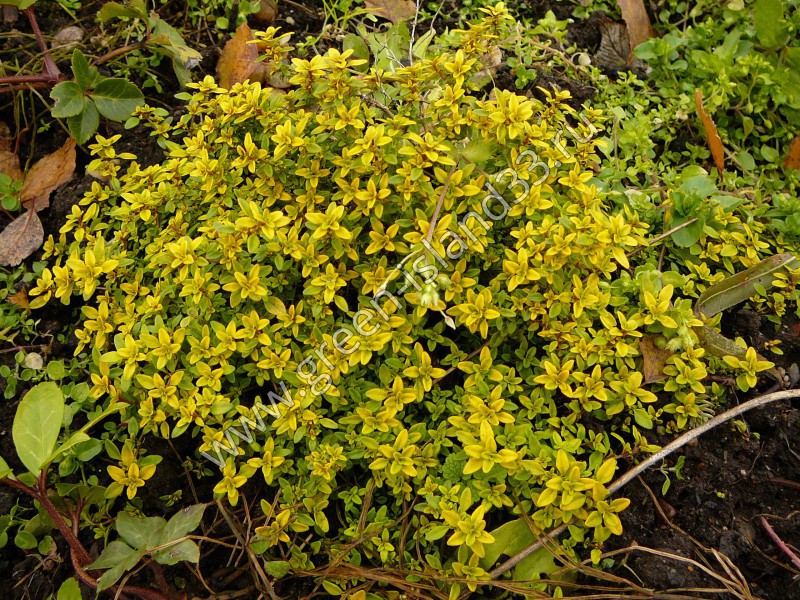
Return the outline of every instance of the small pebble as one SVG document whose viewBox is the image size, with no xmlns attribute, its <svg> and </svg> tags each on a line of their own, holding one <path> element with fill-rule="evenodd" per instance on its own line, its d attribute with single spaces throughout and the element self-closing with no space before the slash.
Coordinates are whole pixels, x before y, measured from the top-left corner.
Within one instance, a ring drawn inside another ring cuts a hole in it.
<svg viewBox="0 0 800 600">
<path fill-rule="evenodd" d="M 69 26 L 62 29 L 55 34 L 51 43 L 51 48 L 71 48 L 77 46 L 82 40 L 85 34 L 82 28 L 75 26 Z"/>
</svg>

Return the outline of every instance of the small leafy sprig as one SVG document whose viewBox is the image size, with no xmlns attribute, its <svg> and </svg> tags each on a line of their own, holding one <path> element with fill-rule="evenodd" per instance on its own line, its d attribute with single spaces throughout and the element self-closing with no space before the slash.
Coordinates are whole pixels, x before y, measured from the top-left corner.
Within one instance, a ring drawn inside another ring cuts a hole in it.
<svg viewBox="0 0 800 600">
<path fill-rule="evenodd" d="M 144 96 L 137 86 L 123 78 L 107 77 L 102 76 L 96 67 L 92 67 L 84 54 L 75 48 L 72 59 L 73 80 L 59 83 L 51 90 L 51 97 L 57 101 L 52 110 L 52 115 L 57 118 L 66 118 L 71 133 L 78 143 L 85 143 L 98 129 L 100 116 L 119 122 L 126 120 L 137 107 L 144 102 Z"/>
</svg>

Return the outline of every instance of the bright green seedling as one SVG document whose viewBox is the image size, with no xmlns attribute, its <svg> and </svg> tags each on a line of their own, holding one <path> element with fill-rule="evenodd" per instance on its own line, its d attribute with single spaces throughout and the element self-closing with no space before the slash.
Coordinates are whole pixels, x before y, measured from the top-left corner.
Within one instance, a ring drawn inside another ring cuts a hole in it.
<svg viewBox="0 0 800 600">
<path fill-rule="evenodd" d="M 72 59 L 73 81 L 62 82 L 55 86 L 51 92 L 51 97 L 57 101 L 51 113 L 55 118 L 66 118 L 72 135 L 81 144 L 86 142 L 94 133 L 99 125 L 100 116 L 116 121 L 123 121 L 128 118 L 136 107 L 143 103 L 144 98 L 140 90 L 132 83 L 124 79 L 103 77 L 95 67 L 91 67 L 86 57 L 80 50 L 76 49 L 73 53 Z"/>
<path fill-rule="evenodd" d="M 200 555 L 198 546 L 193 540 L 185 539 L 188 534 L 199 526 L 205 508 L 205 504 L 197 504 L 180 510 L 168 521 L 160 517 L 137 517 L 125 512 L 119 514 L 116 520 L 116 527 L 121 539 L 109 543 L 96 561 L 90 565 L 90 569 L 108 569 L 98 580 L 98 592 L 106 589 L 113 585 L 128 571 L 134 568 L 144 556 L 149 556 L 158 563 L 164 565 L 174 565 L 181 561 L 197 563 Z"/>
</svg>

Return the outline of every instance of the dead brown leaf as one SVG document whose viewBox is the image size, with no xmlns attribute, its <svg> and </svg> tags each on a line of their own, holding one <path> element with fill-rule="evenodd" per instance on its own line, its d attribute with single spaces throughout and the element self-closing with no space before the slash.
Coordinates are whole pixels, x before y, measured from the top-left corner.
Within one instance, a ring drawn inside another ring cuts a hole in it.
<svg viewBox="0 0 800 600">
<path fill-rule="evenodd" d="M 614 69 L 628 65 L 632 56 L 628 32 L 626 27 L 623 23 L 619 23 L 609 18 L 605 17 L 600 20 L 599 25 L 601 36 L 601 43 L 594 60 L 595 64 L 601 68 Z"/>
<path fill-rule="evenodd" d="M 783 164 L 784 168 L 789 169 L 800 170 L 800 133 L 792 141 Z"/>
<path fill-rule="evenodd" d="M 413 18 L 416 13 L 416 3 L 412 0 L 365 0 L 365 5 L 368 10 L 395 23 Z"/>
<path fill-rule="evenodd" d="M 674 354 L 668 350 L 659 346 L 655 343 L 659 336 L 651 335 L 645 335 L 639 342 L 639 349 L 643 359 L 643 366 L 644 384 L 652 383 L 660 381 L 667 377 L 663 372 L 664 367 L 668 358 Z"/>
<path fill-rule="evenodd" d="M 23 180 L 24 176 L 21 170 L 18 156 L 13 152 L 6 150 L 0 150 L 0 174 L 5 174 L 15 181 L 19 181 Z"/>
<path fill-rule="evenodd" d="M 627 26 L 631 50 L 654 35 L 654 33 L 647 13 L 644 6 L 643 0 L 617 0 L 623 19 Z"/>
<path fill-rule="evenodd" d="M 724 171 L 724 148 L 716 126 L 713 120 L 708 114 L 704 107 L 702 90 L 696 89 L 695 94 L 695 103 L 705 131 L 708 144 L 715 164 L 720 174 Z"/>
<path fill-rule="evenodd" d="M 21 289 L 21 290 L 11 295 L 9 295 L 6 299 L 9 303 L 17 305 L 27 310 L 30 308 L 28 295 L 26 289 Z"/>
<path fill-rule="evenodd" d="M 32 210 L 28 210 L 13 221 L 0 233 L 0 266 L 17 266 L 41 246 L 44 239 L 44 233 L 42 224 L 36 212 Z"/>
<path fill-rule="evenodd" d="M 254 39 L 252 32 L 246 23 L 243 23 L 236 31 L 233 37 L 225 45 L 217 65 L 217 72 L 220 86 L 229 89 L 236 83 L 241 83 L 250 78 L 257 66 L 258 50 L 255 44 L 247 43 Z"/>
<path fill-rule="evenodd" d="M 52 191 L 71 180 L 74 174 L 76 163 L 75 139 L 69 138 L 60 149 L 36 162 L 26 174 L 20 197 L 23 205 L 27 208 L 38 211 L 49 206 L 49 197 Z"/>
<path fill-rule="evenodd" d="M 0 151 L 11 151 L 11 146 L 12 138 L 10 130 L 6 122 L 0 121 Z"/>
</svg>

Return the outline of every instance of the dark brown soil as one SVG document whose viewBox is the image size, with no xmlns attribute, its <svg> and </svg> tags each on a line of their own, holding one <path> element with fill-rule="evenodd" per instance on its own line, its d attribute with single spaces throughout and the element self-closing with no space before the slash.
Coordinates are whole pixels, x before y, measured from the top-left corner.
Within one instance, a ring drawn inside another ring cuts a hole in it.
<svg viewBox="0 0 800 600">
<path fill-rule="evenodd" d="M 671 474 L 671 485 L 666 495 L 660 495 L 665 475 L 653 469 L 642 478 L 656 498 L 658 506 L 642 482 L 631 483 L 622 495 L 631 499 L 631 507 L 622 514 L 623 535 L 609 541 L 606 548 L 621 548 L 636 544 L 704 563 L 717 574 L 731 579 L 710 549 L 723 555 L 739 570 L 753 595 L 766 600 L 800 599 L 800 586 L 787 565 L 789 560 L 768 537 L 759 520 L 762 515 L 786 544 L 797 544 L 800 537 L 800 405 L 786 401 L 745 414 L 741 420 L 747 428 L 742 432 L 729 425 L 720 426 L 684 449 L 683 481 Z M 720 583 L 693 566 L 679 560 L 637 551 L 630 554 L 623 569 L 614 571 L 648 588 L 664 591 L 673 588 L 719 588 Z M 735 598 L 732 594 L 704 594 L 696 590 L 693 597 Z M 668 460 L 668 466 L 675 466 L 676 456 Z"/>
</svg>

